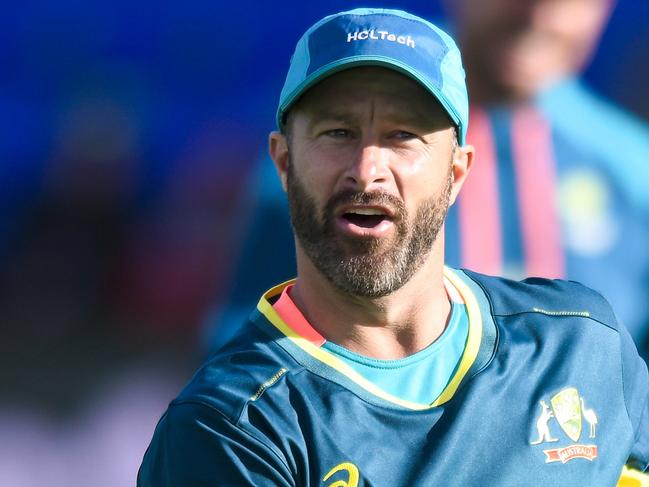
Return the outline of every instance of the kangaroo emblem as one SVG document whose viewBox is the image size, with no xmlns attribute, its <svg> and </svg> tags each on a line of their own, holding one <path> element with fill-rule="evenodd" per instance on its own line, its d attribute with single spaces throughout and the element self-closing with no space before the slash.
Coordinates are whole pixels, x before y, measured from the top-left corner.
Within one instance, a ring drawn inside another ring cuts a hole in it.
<svg viewBox="0 0 649 487">
<path fill-rule="evenodd" d="M 539 403 L 542 409 L 542 411 L 539 417 L 536 422 L 536 427 L 538 434 L 538 439 L 530 443 L 531 445 L 535 445 L 539 444 L 543 442 L 553 442 L 560 441 L 556 438 L 553 438 L 550 432 L 548 422 L 554 415 L 545 401 L 541 400 Z"/>
</svg>

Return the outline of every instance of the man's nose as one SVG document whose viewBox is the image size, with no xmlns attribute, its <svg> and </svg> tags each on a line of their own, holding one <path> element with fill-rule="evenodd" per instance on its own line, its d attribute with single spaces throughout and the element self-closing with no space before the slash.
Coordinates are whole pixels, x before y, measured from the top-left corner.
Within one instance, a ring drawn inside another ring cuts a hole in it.
<svg viewBox="0 0 649 487">
<path fill-rule="evenodd" d="M 345 176 L 345 182 L 347 186 L 352 188 L 357 191 L 369 191 L 388 182 L 390 173 L 389 168 L 389 151 L 385 148 L 381 147 L 376 144 L 363 144 L 358 150 L 346 171 Z"/>
</svg>

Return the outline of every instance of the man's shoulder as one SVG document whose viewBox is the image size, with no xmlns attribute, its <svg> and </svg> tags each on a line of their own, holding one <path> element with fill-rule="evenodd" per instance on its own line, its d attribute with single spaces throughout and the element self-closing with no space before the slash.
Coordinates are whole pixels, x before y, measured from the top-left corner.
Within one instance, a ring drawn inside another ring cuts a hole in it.
<svg viewBox="0 0 649 487">
<path fill-rule="evenodd" d="M 231 420 L 235 421 L 247 404 L 258 399 L 266 390 L 282 380 L 285 375 L 301 368 L 283 348 L 277 344 L 275 337 L 262 331 L 253 322 L 248 322 L 235 336 L 232 340 L 213 353 L 197 371 L 186 386 L 171 405 L 188 404 L 202 405 L 215 410 Z"/>
<path fill-rule="evenodd" d="M 534 313 L 550 317 L 577 317 L 586 318 L 614 329 L 618 327 L 616 317 L 609 303 L 596 291 L 577 282 L 559 279 L 551 279 L 535 277 L 528 278 L 521 281 L 486 275 L 466 270 L 465 274 L 479 285 L 487 297 L 494 316 L 504 316 L 528 313 Z"/>
<path fill-rule="evenodd" d="M 138 476 L 138 485 L 204 485 L 205 479 L 210 478 L 221 485 L 242 485 L 242 474 L 250 481 L 248 470 L 252 464 L 261 478 L 268 474 L 269 485 L 289 485 L 282 481 L 292 476 L 282 447 L 276 441 L 284 425 L 292 423 L 281 422 L 284 412 L 288 410 L 285 391 L 279 390 L 286 387 L 286 376 L 299 370 L 279 345 L 276 338 L 249 321 L 229 342 L 212 354 L 198 370 L 176 399 L 172 401 L 156 427 L 153 439 L 145 454 Z"/>
</svg>

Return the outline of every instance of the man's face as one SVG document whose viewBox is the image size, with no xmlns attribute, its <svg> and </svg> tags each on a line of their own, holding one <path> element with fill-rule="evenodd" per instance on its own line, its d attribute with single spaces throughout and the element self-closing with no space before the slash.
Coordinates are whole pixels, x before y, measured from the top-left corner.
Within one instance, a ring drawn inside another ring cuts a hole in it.
<svg viewBox="0 0 649 487">
<path fill-rule="evenodd" d="M 612 0 L 449 0 L 449 9 L 453 15 L 471 84 L 470 89 L 482 98 L 481 91 L 488 91 L 487 101 L 526 99 L 561 78 L 579 72 L 592 54 L 608 16 Z"/>
<path fill-rule="evenodd" d="M 439 234 L 451 199 L 454 134 L 450 120 L 436 100 L 417 83 L 398 73 L 380 68 L 355 68 L 332 76 L 307 92 L 290 114 L 286 182 L 292 221 L 299 244 L 316 268 L 339 289 L 349 294 L 366 297 L 380 297 L 399 289 L 423 264 Z"/>
</svg>

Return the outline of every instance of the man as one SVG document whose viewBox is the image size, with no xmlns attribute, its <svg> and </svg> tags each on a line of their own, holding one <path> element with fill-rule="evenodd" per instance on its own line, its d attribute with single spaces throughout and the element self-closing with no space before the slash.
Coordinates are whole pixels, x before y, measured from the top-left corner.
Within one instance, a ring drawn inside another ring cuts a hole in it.
<svg viewBox="0 0 649 487">
<path fill-rule="evenodd" d="M 593 93 L 577 78 L 592 54 L 613 6 L 613 0 L 453 0 L 445 3 L 464 55 L 472 103 L 468 139 L 481 156 L 467 187 L 448 215 L 446 226 L 446 264 L 517 279 L 532 276 L 564 278 L 580 281 L 602 293 L 612 304 L 620 320 L 627 327 L 646 358 L 649 348 L 644 346 L 649 328 L 649 196 L 644 183 L 649 177 L 649 131 L 646 126 Z M 241 240 L 242 250 L 227 300 L 219 305 L 208 326 L 211 348 L 216 349 L 234 334 L 261 292 L 276 281 L 290 278 L 295 272 L 293 255 L 282 250 L 293 245 L 283 190 L 271 173 L 272 165 L 264 158 L 244 198 L 247 208 L 239 214 L 240 221 L 250 221 L 248 232 Z M 274 237 L 270 243 L 266 237 L 271 231 Z"/>
<path fill-rule="evenodd" d="M 516 282 L 444 267 L 444 220 L 472 166 L 475 150 L 464 142 L 468 125 L 468 104 L 459 52 L 451 38 L 427 21 L 397 10 L 359 9 L 327 17 L 310 28 L 298 43 L 280 99 L 278 122 L 281 131 L 270 134 L 270 153 L 287 194 L 296 241 L 298 278 L 268 290 L 239 334 L 203 366 L 161 419 L 139 473 L 139 486 L 364 486 L 495 485 L 614 485 L 626 464 L 638 475 L 649 464 L 648 373 L 624 328 L 618 326 L 607 302 L 596 293 L 576 283 L 538 279 Z"/>
</svg>

